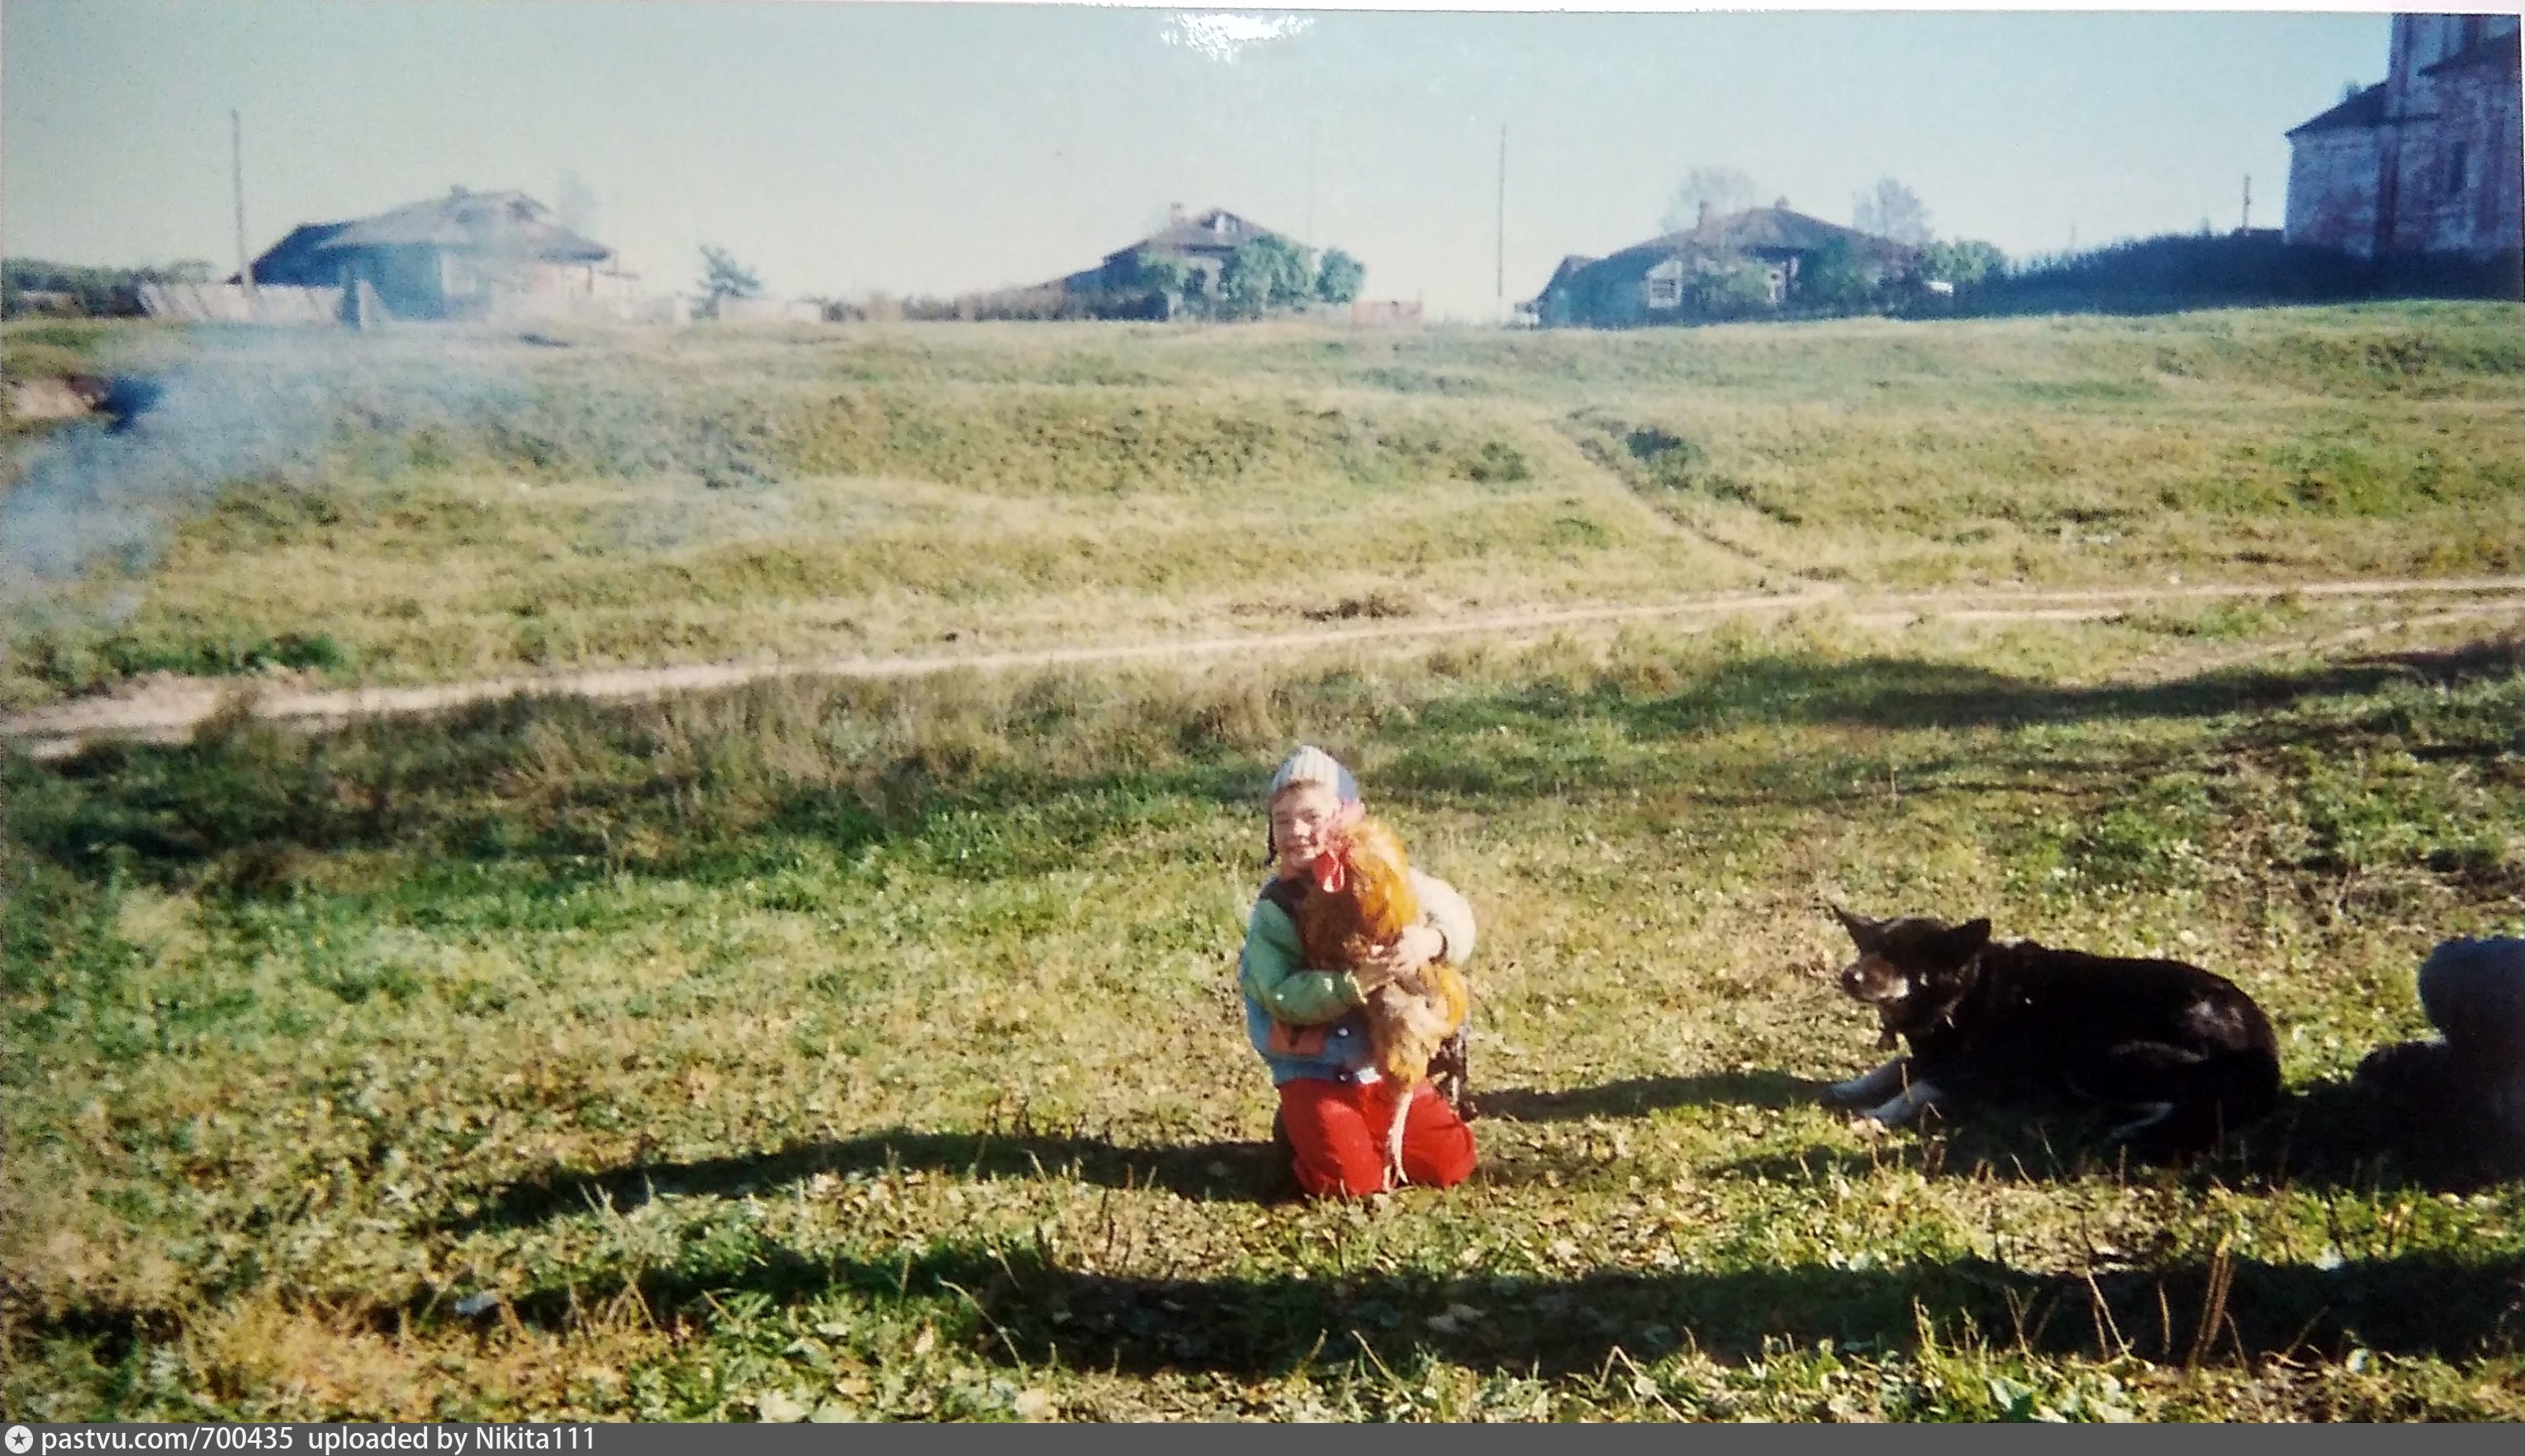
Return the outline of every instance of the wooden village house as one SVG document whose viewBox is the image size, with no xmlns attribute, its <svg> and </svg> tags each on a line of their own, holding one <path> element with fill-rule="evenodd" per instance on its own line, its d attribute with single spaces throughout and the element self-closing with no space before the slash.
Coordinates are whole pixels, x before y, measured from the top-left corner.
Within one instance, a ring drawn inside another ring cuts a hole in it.
<svg viewBox="0 0 2525 1456">
<path fill-rule="evenodd" d="M 251 264 L 252 281 L 259 287 L 341 290 L 343 316 L 365 322 L 375 315 L 397 319 L 461 319 L 569 311 L 573 305 L 600 305 L 636 296 L 636 279 L 614 268 L 614 250 L 556 224 L 543 205 L 520 191 L 472 192 L 458 186 L 442 197 L 408 205 L 362 220 L 302 224 Z"/>
<path fill-rule="evenodd" d="M 1314 266 L 1318 260 L 1314 250 L 1221 208 L 1187 217 L 1179 206 L 1171 208 L 1167 225 L 1148 237 L 1108 254 L 1096 267 L 1064 277 L 1051 286 L 1069 296 L 1119 296 L 1141 291 L 1140 261 L 1144 256 L 1174 260 L 1205 275 L 1199 291 L 1216 296 L 1227 262 L 1245 242 L 1263 236 L 1280 237 Z"/>
<path fill-rule="evenodd" d="M 1666 234 L 1597 260 L 1575 255 L 1563 259 L 1538 297 L 1523 306 L 1540 325 L 1616 327 L 1668 322 L 1690 322 L 1713 315 L 1706 280 L 1758 268 L 1764 306 L 1777 308 L 1795 299 L 1802 270 L 1830 241 L 1843 241 L 1874 283 L 1905 281 L 1917 274 L 1918 250 L 1896 241 L 1834 224 L 1789 209 L 1785 197 L 1773 206 L 1714 217 L 1707 208 L 1694 227 Z"/>
</svg>

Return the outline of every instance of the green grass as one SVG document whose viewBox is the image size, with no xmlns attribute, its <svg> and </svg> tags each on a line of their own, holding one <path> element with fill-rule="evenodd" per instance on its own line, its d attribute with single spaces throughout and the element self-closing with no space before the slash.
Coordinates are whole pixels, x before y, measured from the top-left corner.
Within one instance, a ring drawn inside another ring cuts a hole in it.
<svg viewBox="0 0 2525 1456">
<path fill-rule="evenodd" d="M 2519 1185 L 2458 1183 L 2400 1155 L 2343 1080 L 2370 1045 L 2420 1030 L 2410 970 L 2441 936 L 2508 930 L 2525 907 L 2525 663 L 2512 637 L 2394 657 L 2151 675 L 2168 654 L 2284 644 L 2303 626 L 2285 611 L 2184 631 L 2158 621 L 1868 634 L 1826 615 L 1765 631 L 1494 645 L 1258 668 L 783 685 L 625 708 L 531 700 L 301 738 L 230 714 L 173 748 L 100 747 L 52 766 L 8 759 L 0 1247 L 1 1401 L 32 1419 L 1017 1417 L 2041 1419 L 2521 1416 Z M 1482 916 L 1473 1068 L 1484 1167 L 1471 1185 L 1347 1207 L 1271 1201 L 1267 1082 L 1235 1018 L 1230 962 L 1261 860 L 1258 787 L 1293 739 L 1324 742 Z M 2081 1116 L 1996 1112 L 1869 1145 L 1812 1099 L 1816 1084 L 1873 1061 L 1866 1018 L 1833 992 L 1831 899 L 1875 912 L 1992 913 L 2005 934 L 2196 959 L 2237 979 L 2280 1026 L 2291 1104 L 2217 1157 L 2181 1168 L 2119 1166 Z"/>
<path fill-rule="evenodd" d="M 253 644 L 331 638 L 331 681 L 428 682 L 566 666 L 973 646 L 1272 630 L 1371 595 L 1420 617 L 1826 581 L 1893 588 L 2513 571 L 2525 530 L 2525 333 L 2511 305 L 2403 305 L 2112 318 L 1826 323 L 1589 335 L 1086 325 L 905 325 L 577 336 L 556 349 L 490 332 L 250 342 L 150 331 L 81 340 L 180 378 L 194 417 L 231 422 L 203 460 L 137 438 L 105 473 L 166 482 L 159 545 L 99 567 L 9 619 L 0 699 L 26 704 L 112 687 L 152 663 L 253 664 Z"/>
<path fill-rule="evenodd" d="M 2412 1418 L 2525 1417 L 2520 1188 L 2407 1156 L 2345 1079 L 2369 1047 L 2421 1030 L 2410 972 L 2434 942 L 2525 919 L 2525 675 L 2516 639 L 2459 620 L 2369 638 L 2351 658 L 2308 649 L 2385 609 L 2287 594 L 2074 623 L 1876 629 L 1830 610 L 1760 628 L 1482 638 L 1266 664 L 773 685 L 629 707 L 525 699 L 298 736 L 227 710 L 183 744 L 0 759 L 0 1404 L 34 1417 Z M 161 535 L 17 607 L 0 700 L 43 702 L 161 671 L 426 683 L 525 667 L 1144 639 L 1842 581 L 1863 588 L 2186 582 L 2510 570 L 2525 530 L 2525 341 L 2513 306 L 2402 305 L 2144 318 L 1826 324 L 1589 336 L 1036 325 L 572 335 L 562 349 L 471 332 L 278 340 L 118 328 L 0 336 L 166 378 L 156 430 L 12 442 L 6 488 L 31 491 L 82 450 Z M 1258 787 L 1296 740 L 1324 742 L 1478 912 L 1475 1182 L 1347 1208 L 1275 1201 L 1266 1077 L 1240 1034 L 1230 967 L 1261 861 Z M 2159 1169 L 2105 1160 L 2091 1118 L 2005 1111 L 1865 1143 L 1813 1093 L 1876 1058 L 1866 1018 L 1834 993 L 1831 900 L 1871 912 L 1991 913 L 2005 935 L 2199 960 L 2245 985 L 2281 1028 L 2290 1104 L 2213 1159 Z"/>
</svg>

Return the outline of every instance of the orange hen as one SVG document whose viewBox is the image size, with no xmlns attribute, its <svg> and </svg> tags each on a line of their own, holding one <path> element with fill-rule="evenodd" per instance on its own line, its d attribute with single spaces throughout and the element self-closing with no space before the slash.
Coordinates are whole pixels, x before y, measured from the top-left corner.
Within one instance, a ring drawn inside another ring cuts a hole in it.
<svg viewBox="0 0 2525 1456">
<path fill-rule="evenodd" d="M 1308 966 L 1317 969 L 1354 971 L 1421 917 L 1401 837 L 1379 819 L 1363 817 L 1335 833 L 1326 850 L 1317 857 L 1295 920 Z M 1374 1063 L 1390 1089 L 1386 1155 L 1388 1183 L 1403 1183 L 1402 1148 L 1408 1106 L 1443 1043 L 1463 1023 L 1468 1009 L 1468 990 L 1460 971 L 1436 960 L 1409 982 L 1391 981 L 1367 993 L 1363 1008 Z"/>
</svg>

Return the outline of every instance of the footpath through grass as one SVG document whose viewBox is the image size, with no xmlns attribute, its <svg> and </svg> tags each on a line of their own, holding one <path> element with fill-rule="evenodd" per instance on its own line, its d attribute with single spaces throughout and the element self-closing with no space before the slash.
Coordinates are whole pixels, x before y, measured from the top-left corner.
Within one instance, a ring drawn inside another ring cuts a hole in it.
<svg viewBox="0 0 2525 1456">
<path fill-rule="evenodd" d="M 2442 936 L 2517 929 L 2525 900 L 2525 658 L 2512 637 L 2412 655 L 2143 680 L 2125 664 L 2167 640 L 2150 623 L 1867 636 L 1824 619 L 1779 631 L 1214 670 L 769 687 L 640 707 L 526 702 L 301 738 L 229 716 L 189 744 L 6 763 L 5 1066 L 0 1066 L 0 1402 L 27 1419 L 1048 1417 L 2513 1418 L 2525 1415 L 2525 1195 L 2399 1158 L 2343 1079 L 2370 1045 L 2420 1030 L 2410 972 Z M 1266 1077 L 1238 1032 L 1229 965 L 1261 862 L 1258 785 L 1299 737 L 1345 755 L 1426 865 L 1465 889 L 1483 918 L 1473 1060 L 1484 1169 L 1470 1186 L 1348 1207 L 1271 1202 Z M 1873 1060 L 1867 1019 L 1834 994 L 1833 898 L 1870 912 L 1991 913 L 2005 935 L 2195 959 L 2237 979 L 2281 1028 L 2291 1103 L 2218 1158 L 2175 1169 L 2103 1162 L 2091 1119 L 1991 1115 L 1869 1146 L 1812 1100 L 1816 1084 Z"/>
</svg>

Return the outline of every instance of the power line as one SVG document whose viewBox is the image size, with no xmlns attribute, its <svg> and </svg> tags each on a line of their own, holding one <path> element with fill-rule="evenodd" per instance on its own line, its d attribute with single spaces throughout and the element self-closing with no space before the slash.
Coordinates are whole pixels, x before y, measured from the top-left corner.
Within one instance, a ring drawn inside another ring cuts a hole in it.
<svg viewBox="0 0 2525 1456">
<path fill-rule="evenodd" d="M 255 296 L 255 282 L 248 251 L 242 174 L 241 144 L 241 120 L 237 110 L 231 109 L 232 172 L 236 240 L 240 281 L 249 300 Z"/>
</svg>

